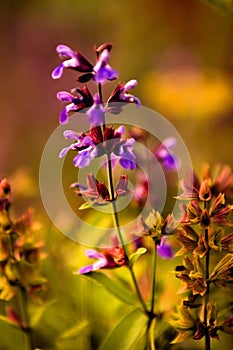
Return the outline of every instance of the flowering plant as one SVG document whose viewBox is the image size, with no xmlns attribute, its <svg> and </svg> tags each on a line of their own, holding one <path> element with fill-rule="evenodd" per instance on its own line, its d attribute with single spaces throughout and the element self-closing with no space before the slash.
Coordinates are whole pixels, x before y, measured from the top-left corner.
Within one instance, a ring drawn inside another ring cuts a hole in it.
<svg viewBox="0 0 233 350">
<path fill-rule="evenodd" d="M 45 263 L 47 274 L 46 279 L 41 270 L 41 260 L 45 255 L 42 250 L 45 243 L 37 233 L 38 225 L 33 222 L 30 209 L 17 219 L 13 219 L 11 186 L 5 178 L 0 181 L 0 296 L 2 309 L 0 317 L 1 333 L 0 349 L 25 350 L 40 349 L 69 350 L 77 347 L 81 349 L 118 350 L 162 350 L 192 348 L 214 349 L 217 342 L 225 339 L 224 334 L 233 335 L 232 297 L 233 243 L 232 222 L 233 176 L 229 165 L 218 166 L 212 169 L 206 164 L 199 179 L 189 164 L 186 168 L 179 138 L 169 129 L 160 126 L 161 118 L 155 119 L 149 117 L 149 128 L 144 128 L 138 121 L 138 115 L 146 119 L 140 99 L 129 92 L 139 84 L 134 78 L 124 83 L 118 81 L 118 72 L 110 66 L 111 44 L 107 43 L 93 48 L 97 59 L 92 63 L 80 53 L 64 45 L 57 45 L 57 52 L 63 61 L 52 72 L 52 79 L 61 78 L 66 68 L 78 72 L 78 86 L 68 91 L 58 91 L 57 98 L 63 105 L 59 120 L 67 144 L 57 152 L 56 160 L 60 163 L 71 154 L 78 179 L 74 182 L 69 179 L 73 199 L 81 204 L 74 214 L 81 219 L 75 229 L 79 239 L 84 234 L 87 247 L 78 246 L 78 261 L 71 261 L 76 271 L 68 275 L 75 280 L 79 294 L 61 277 L 65 259 L 73 260 L 71 252 L 61 259 L 62 251 L 53 253 L 59 263 L 54 275 L 48 258 Z M 96 317 L 97 321 L 104 329 L 99 333 L 94 331 L 96 321 L 91 319 L 95 312 L 88 303 L 88 291 L 92 290 L 93 282 L 97 284 L 92 294 L 101 286 L 100 293 L 95 296 L 103 307 Z M 71 314 L 67 313 L 67 306 L 60 306 L 59 297 L 69 290 Z M 85 118 L 87 125 L 82 130 L 71 127 L 64 131 L 64 126 L 77 119 L 78 123 Z M 62 291 L 57 291 L 57 298 L 51 298 L 56 287 L 48 284 L 55 278 L 62 280 Z M 71 231 L 69 218 L 61 209 L 55 221 L 64 221 Z M 104 89 L 109 82 L 116 85 L 107 98 Z M 155 123 L 159 136 L 156 140 L 150 130 Z M 116 298 L 116 305 L 112 306 L 107 296 Z M 61 204 L 52 198 L 53 208 Z M 96 237 L 94 241 L 88 240 L 90 232 Z M 180 189 L 178 181 L 185 172 Z M 114 307 L 118 320 L 112 317 Z M 133 123 L 128 124 L 129 114 L 133 119 Z M 48 198 L 48 187 L 46 182 L 46 198 Z M 177 292 L 176 287 L 177 279 L 179 287 Z"/>
<path fill-rule="evenodd" d="M 205 349 L 211 349 L 211 338 L 219 339 L 218 330 L 232 334 L 232 317 L 227 310 L 225 315 L 217 316 L 223 306 L 217 307 L 217 301 L 212 300 L 210 286 L 217 285 L 224 289 L 232 279 L 232 234 L 225 233 L 224 226 L 232 226 L 228 218 L 233 206 L 226 204 L 226 195 L 232 191 L 232 175 L 229 167 L 223 167 L 215 180 L 207 170 L 201 182 L 194 173 L 182 183 L 184 191 L 178 198 L 188 200 L 188 204 L 181 205 L 181 219 L 167 213 L 165 217 L 155 208 L 145 216 L 139 215 L 131 230 L 132 239 L 125 241 L 125 234 L 122 229 L 117 205 L 119 198 L 133 192 L 134 209 L 144 206 L 152 180 L 148 169 L 148 177 L 141 174 L 138 166 L 139 158 L 144 156 L 134 151 L 139 140 L 147 144 L 148 134 L 136 126 L 127 131 L 123 124 L 116 128 L 107 123 L 107 114 L 119 115 L 127 103 L 134 103 L 139 109 L 141 105 L 140 100 L 128 92 L 137 86 L 137 81 L 133 79 L 125 83 L 119 82 L 107 100 L 103 100 L 103 85 L 118 78 L 118 72 L 110 66 L 109 61 L 112 45 L 108 43 L 94 48 L 97 60 L 93 65 L 81 54 L 64 45 L 57 45 L 57 52 L 64 61 L 52 71 L 53 79 L 60 79 L 65 67 L 81 73 L 76 80 L 85 86 L 73 88 L 71 92 L 62 91 L 57 93 L 57 98 L 61 101 L 67 103 L 60 114 L 60 124 L 68 124 L 70 113 L 82 111 L 86 114 L 90 129 L 86 131 L 78 132 L 69 129 L 64 132 L 64 137 L 73 142 L 59 152 L 61 158 L 71 151 L 75 154 L 73 160 L 74 166 L 80 169 L 88 167 L 95 158 L 103 158 L 102 167 L 106 174 L 107 181 L 101 182 L 92 172 L 86 175 L 86 184 L 77 182 L 71 185 L 77 195 L 82 196 L 86 202 L 79 209 L 110 205 L 114 226 L 113 231 L 109 237 L 109 246 L 100 246 L 96 249 L 87 249 L 85 255 L 95 261 L 81 268 L 76 273 L 100 283 L 120 300 L 133 306 L 132 310 L 123 318 L 101 345 L 101 350 L 108 350 L 114 345 L 114 349 L 168 349 L 189 337 L 198 340 L 205 337 Z M 175 275 L 184 283 L 178 293 L 188 293 L 174 313 L 167 309 L 160 310 L 157 293 L 157 267 L 160 258 L 169 260 L 184 254 L 183 264 L 175 267 Z M 162 143 L 150 147 L 154 158 L 166 172 L 177 171 L 182 165 L 181 160 L 174 150 L 176 139 L 168 134 Z M 139 258 L 146 261 L 153 268 L 149 281 L 151 293 L 146 293 L 136 274 L 137 262 Z M 128 271 L 131 281 L 124 278 L 116 281 L 112 275 L 105 272 L 123 268 Z M 223 256 L 210 274 L 211 252 Z M 128 170 L 137 172 L 137 182 L 133 191 L 130 186 Z M 118 166 L 124 169 L 117 183 L 114 183 L 114 174 Z M 92 81 L 96 84 L 96 93 L 92 94 L 85 83 Z M 124 329 L 136 326 L 135 332 L 127 334 Z M 182 249 L 175 253 L 179 241 Z M 199 228 L 194 230 L 193 224 Z"/>
</svg>

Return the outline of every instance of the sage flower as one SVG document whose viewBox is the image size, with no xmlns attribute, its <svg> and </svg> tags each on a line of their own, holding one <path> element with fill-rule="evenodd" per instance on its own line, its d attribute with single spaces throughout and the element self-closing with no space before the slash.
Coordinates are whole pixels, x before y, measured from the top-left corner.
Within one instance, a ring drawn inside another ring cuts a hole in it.
<svg viewBox="0 0 233 350">
<path fill-rule="evenodd" d="M 181 162 L 180 158 L 178 158 L 172 150 L 175 146 L 176 144 L 176 140 L 173 136 L 168 138 L 164 139 L 159 147 L 158 146 L 154 152 L 155 156 L 162 165 L 168 170 L 174 171 L 175 170 L 179 169 Z"/>
<path fill-rule="evenodd" d="M 66 124 L 68 121 L 69 116 L 69 112 L 77 112 L 93 105 L 93 99 L 91 94 L 85 85 L 83 88 L 79 88 L 72 90 L 73 94 L 70 93 L 65 91 L 61 91 L 57 93 L 57 98 L 62 102 L 70 102 L 63 109 L 60 115 L 60 124 Z"/>
<path fill-rule="evenodd" d="M 94 66 L 78 51 L 74 51 L 69 47 L 65 45 L 58 45 L 56 49 L 57 52 L 61 58 L 66 58 L 63 62 L 52 71 L 52 79 L 58 79 L 63 75 L 64 68 L 68 68 L 85 74 L 81 75 L 77 80 L 81 82 L 86 82 L 91 79 L 92 79 L 97 83 L 105 84 L 109 79 L 110 81 L 116 79 L 119 73 L 113 69 L 109 64 L 109 55 L 111 48 L 111 44 L 110 46 L 106 44 L 102 51 L 98 55 L 96 64 Z"/>
<path fill-rule="evenodd" d="M 78 274 L 85 274 L 104 268 L 114 268 L 128 265 L 128 260 L 125 256 L 123 248 L 120 246 L 116 246 L 118 247 L 106 248 L 101 250 L 101 252 L 91 249 L 86 250 L 85 253 L 86 256 L 93 259 L 97 259 L 97 261 L 90 265 L 85 266 L 80 269 L 79 268 Z"/>
</svg>

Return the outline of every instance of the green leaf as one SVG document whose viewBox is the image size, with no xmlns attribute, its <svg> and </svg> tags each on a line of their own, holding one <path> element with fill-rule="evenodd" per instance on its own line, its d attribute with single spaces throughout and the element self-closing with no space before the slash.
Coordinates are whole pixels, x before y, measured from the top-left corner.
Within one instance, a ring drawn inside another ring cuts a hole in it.
<svg viewBox="0 0 233 350">
<path fill-rule="evenodd" d="M 147 249 L 143 247 L 142 247 L 138 249 L 136 249 L 138 250 L 129 257 L 130 265 L 133 266 L 139 257 L 147 252 Z"/>
<path fill-rule="evenodd" d="M 118 281 L 111 279 L 106 275 L 100 272 L 91 272 L 91 273 L 84 275 L 82 275 L 82 277 L 86 277 L 105 287 L 109 292 L 120 300 L 128 304 L 132 305 L 136 305 L 136 301 L 133 294 L 131 293 L 125 288 L 120 285 Z"/>
<path fill-rule="evenodd" d="M 20 329 L 19 328 L 14 326 L 7 321 L 2 318 L 0 320 L 1 337 L 0 346 L 1 349 L 13 350 L 17 349 L 18 350 L 26 350 L 30 349 L 29 344 L 29 339 L 26 333 L 25 333 Z"/>
<path fill-rule="evenodd" d="M 111 349 L 118 350 L 133 350 L 144 349 L 146 344 L 146 332 L 148 319 L 145 314 L 136 309 L 132 311 L 123 318 L 115 327 L 108 336 L 104 343 L 100 346 L 99 350 L 107 350 Z"/>
<path fill-rule="evenodd" d="M 231 14 L 233 14 L 233 4 L 231 0 L 204 0 L 210 3 L 215 5 L 225 11 Z"/>
<path fill-rule="evenodd" d="M 30 319 L 33 332 L 33 337 L 35 344 L 38 348 L 46 349 L 57 349 L 57 346 L 55 346 L 61 334 L 64 335 L 66 331 L 69 332 L 73 325 L 77 325 L 77 320 L 70 315 L 69 309 L 67 309 L 67 305 L 60 300 L 56 300 L 40 307 L 35 308 Z"/>
<path fill-rule="evenodd" d="M 87 320 L 83 320 L 69 329 L 62 333 L 59 337 L 56 342 L 56 349 L 59 350 L 64 350 L 78 348 L 86 349 L 88 346 L 87 344 L 89 332 L 89 323 Z"/>
<path fill-rule="evenodd" d="M 89 325 L 89 322 L 86 320 L 82 320 L 84 321 L 80 322 L 71 328 L 67 330 L 59 336 L 58 341 L 64 340 L 67 339 L 75 338 L 79 336 Z"/>
</svg>

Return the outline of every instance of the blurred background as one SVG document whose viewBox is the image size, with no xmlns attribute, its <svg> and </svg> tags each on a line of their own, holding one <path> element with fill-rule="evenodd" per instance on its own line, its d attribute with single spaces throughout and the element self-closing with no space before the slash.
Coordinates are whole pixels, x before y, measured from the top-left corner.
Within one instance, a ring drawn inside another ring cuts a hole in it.
<svg viewBox="0 0 233 350">
<path fill-rule="evenodd" d="M 39 192 L 38 177 L 40 159 L 47 140 L 57 126 L 61 105 L 56 99 L 56 92 L 60 90 L 69 90 L 75 86 L 72 72 L 68 72 L 58 81 L 51 80 L 51 70 L 60 63 L 55 50 L 57 44 L 66 44 L 72 48 L 77 49 L 94 63 L 93 46 L 106 42 L 112 42 L 111 64 L 120 74 L 121 81 L 126 81 L 132 78 L 138 79 L 139 84 L 134 92 L 141 100 L 143 105 L 152 108 L 168 119 L 177 129 L 183 138 L 189 150 L 194 166 L 198 172 L 204 161 L 212 164 L 219 162 L 233 166 L 232 149 L 233 121 L 232 117 L 233 19 L 233 2 L 229 0 L 143 0 L 120 0 L 113 2 L 105 0 L 44 0 L 40 1 L 18 0 L 0 1 L 0 35 L 1 41 L 0 74 L 2 85 L 0 97 L 1 112 L 0 117 L 0 177 L 8 177 L 11 181 L 15 197 L 15 211 L 19 213 L 28 206 L 33 206 L 39 219 L 43 218 L 44 236 L 47 245 L 48 258 L 44 268 L 52 286 L 50 292 L 63 302 L 68 318 L 75 304 L 77 312 L 76 319 L 86 313 L 85 303 L 92 302 L 91 317 L 95 319 L 104 318 L 102 331 L 92 333 L 92 343 L 97 345 L 99 340 L 112 321 L 106 320 L 101 308 L 96 308 L 94 293 L 78 302 L 76 296 L 83 294 L 86 287 L 80 282 L 79 277 L 73 277 L 72 271 L 81 266 L 78 254 L 80 248 L 74 243 L 65 238 L 50 224 L 42 205 Z M 110 312 L 116 309 L 118 305 L 112 304 Z M 90 342 L 84 348 L 91 347 Z"/>
</svg>

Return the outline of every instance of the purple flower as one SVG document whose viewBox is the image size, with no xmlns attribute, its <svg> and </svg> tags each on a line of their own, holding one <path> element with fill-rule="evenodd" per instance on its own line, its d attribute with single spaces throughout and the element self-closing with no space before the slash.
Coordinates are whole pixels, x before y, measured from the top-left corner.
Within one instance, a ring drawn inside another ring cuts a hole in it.
<svg viewBox="0 0 233 350">
<path fill-rule="evenodd" d="M 161 258 L 166 259 L 172 259 L 174 257 L 174 253 L 170 244 L 166 243 L 168 236 L 162 236 L 160 244 L 161 245 L 157 245 L 157 252 L 160 256 Z"/>
<path fill-rule="evenodd" d="M 71 48 L 65 45 L 58 45 L 56 49 L 57 53 L 62 57 L 66 58 L 66 60 L 64 61 L 52 71 L 52 78 L 55 79 L 59 79 L 62 75 L 65 67 L 66 68 L 70 68 L 80 72 L 91 72 L 93 68 L 93 65 L 82 55 L 78 52 L 74 52 Z"/>
<path fill-rule="evenodd" d="M 104 44 L 96 50 L 97 56 L 97 61 L 94 67 L 81 53 L 73 51 L 71 48 L 65 45 L 58 45 L 56 50 L 60 57 L 67 59 L 58 66 L 53 70 L 52 75 L 52 79 L 59 79 L 62 75 L 65 68 L 69 68 L 79 72 L 85 73 L 79 77 L 78 80 L 83 83 L 88 81 L 92 79 L 98 83 L 104 84 L 109 80 L 111 81 L 117 78 L 118 72 L 113 69 L 109 64 L 109 55 L 112 45 L 110 44 Z"/>
<path fill-rule="evenodd" d="M 170 171 L 176 170 L 180 167 L 181 163 L 181 161 L 174 153 L 171 149 L 175 147 L 176 143 L 176 139 L 174 137 L 170 137 L 165 139 L 159 147 L 155 150 L 154 154 L 158 161 L 163 164 L 163 166 L 168 170 L 172 170 Z"/>
<path fill-rule="evenodd" d="M 106 48 L 106 49 L 103 50 L 99 56 L 96 64 L 93 69 L 94 74 L 94 78 L 93 79 L 98 83 L 104 84 L 105 83 L 109 80 L 111 81 L 116 79 L 118 76 L 118 72 L 113 69 L 109 64 L 109 58 L 110 50 Z"/>
<path fill-rule="evenodd" d="M 91 126 L 91 127 L 95 126 L 100 125 L 102 124 L 104 120 L 104 116 L 106 111 L 98 94 L 95 94 L 93 97 L 94 101 L 93 105 L 89 108 L 86 114 L 88 115 L 89 119 L 88 119 Z"/>
<path fill-rule="evenodd" d="M 79 167 L 80 168 L 85 167 L 89 165 L 92 159 L 94 159 L 97 155 L 97 150 L 93 141 L 90 135 L 85 135 L 87 134 L 81 133 L 79 134 L 71 130 L 67 130 L 64 132 L 64 136 L 66 139 L 70 139 L 74 141 L 76 141 L 69 146 L 64 148 L 63 148 L 59 155 L 59 159 L 63 157 L 67 154 L 69 150 L 74 150 L 78 151 L 78 154 L 73 159 L 75 167 Z"/>
<path fill-rule="evenodd" d="M 131 139 L 123 140 L 121 143 L 119 148 L 118 144 L 115 150 L 114 149 L 114 154 L 119 158 L 119 162 L 122 167 L 126 169 L 134 170 L 136 168 L 136 164 L 135 161 L 136 157 L 134 153 L 133 152 L 133 148 L 135 141 L 133 138 L 129 138 Z"/>
<path fill-rule="evenodd" d="M 65 102 L 70 102 L 69 104 L 65 106 L 60 115 L 60 124 L 66 124 L 68 121 L 68 116 L 69 112 L 76 112 L 81 110 L 90 106 L 92 106 L 93 102 L 93 99 L 91 94 L 85 85 L 84 87 L 80 89 L 80 88 L 75 89 L 76 95 L 74 95 L 70 93 L 65 91 L 61 91 L 57 93 L 57 97 L 60 101 Z"/>
<path fill-rule="evenodd" d="M 79 153 L 75 156 L 73 160 L 75 168 L 76 167 L 81 168 L 85 167 L 89 165 L 92 159 L 93 160 L 97 155 L 97 150 L 95 146 L 90 146 L 84 149 L 79 151 Z"/>
<path fill-rule="evenodd" d="M 125 129 L 124 129 L 123 125 L 116 129 L 107 126 L 103 134 L 100 126 L 96 126 L 91 129 L 89 134 L 81 133 L 77 133 L 71 130 L 64 131 L 65 138 L 70 139 L 74 141 L 71 145 L 62 149 L 59 156 L 61 158 L 65 156 L 69 150 L 73 150 L 79 153 L 74 157 L 73 161 L 75 166 L 80 168 L 85 167 L 89 165 L 92 159 L 99 157 L 105 154 L 111 154 L 111 158 L 114 160 L 118 159 L 122 168 L 134 170 L 136 167 L 135 159 L 136 157 L 133 152 L 133 146 L 136 141 L 132 138 L 126 140 L 122 138 Z"/>
<path fill-rule="evenodd" d="M 125 256 L 123 248 L 119 246 L 114 247 L 102 249 L 102 252 L 100 253 L 92 249 L 89 249 L 85 251 L 85 255 L 90 258 L 98 259 L 98 261 L 90 265 L 85 266 L 80 269 L 79 268 L 78 274 L 85 274 L 98 270 L 102 268 L 114 268 L 128 265 L 128 260 Z"/>
<path fill-rule="evenodd" d="M 112 102 L 119 102 L 136 103 L 136 104 L 139 108 L 141 105 L 141 103 L 139 99 L 133 95 L 129 94 L 128 91 L 136 87 L 138 83 L 137 84 L 137 80 L 133 79 L 124 84 L 122 84 L 119 82 L 117 86 L 111 95 L 108 101 L 109 103 Z"/>
<path fill-rule="evenodd" d="M 90 249 L 85 251 L 85 255 L 90 258 L 98 259 L 98 261 L 90 265 L 85 266 L 79 269 L 78 274 L 84 274 L 92 272 L 90 271 L 95 271 L 104 267 L 107 267 L 108 265 L 108 261 L 106 257 L 102 254 L 94 250 Z"/>
</svg>

